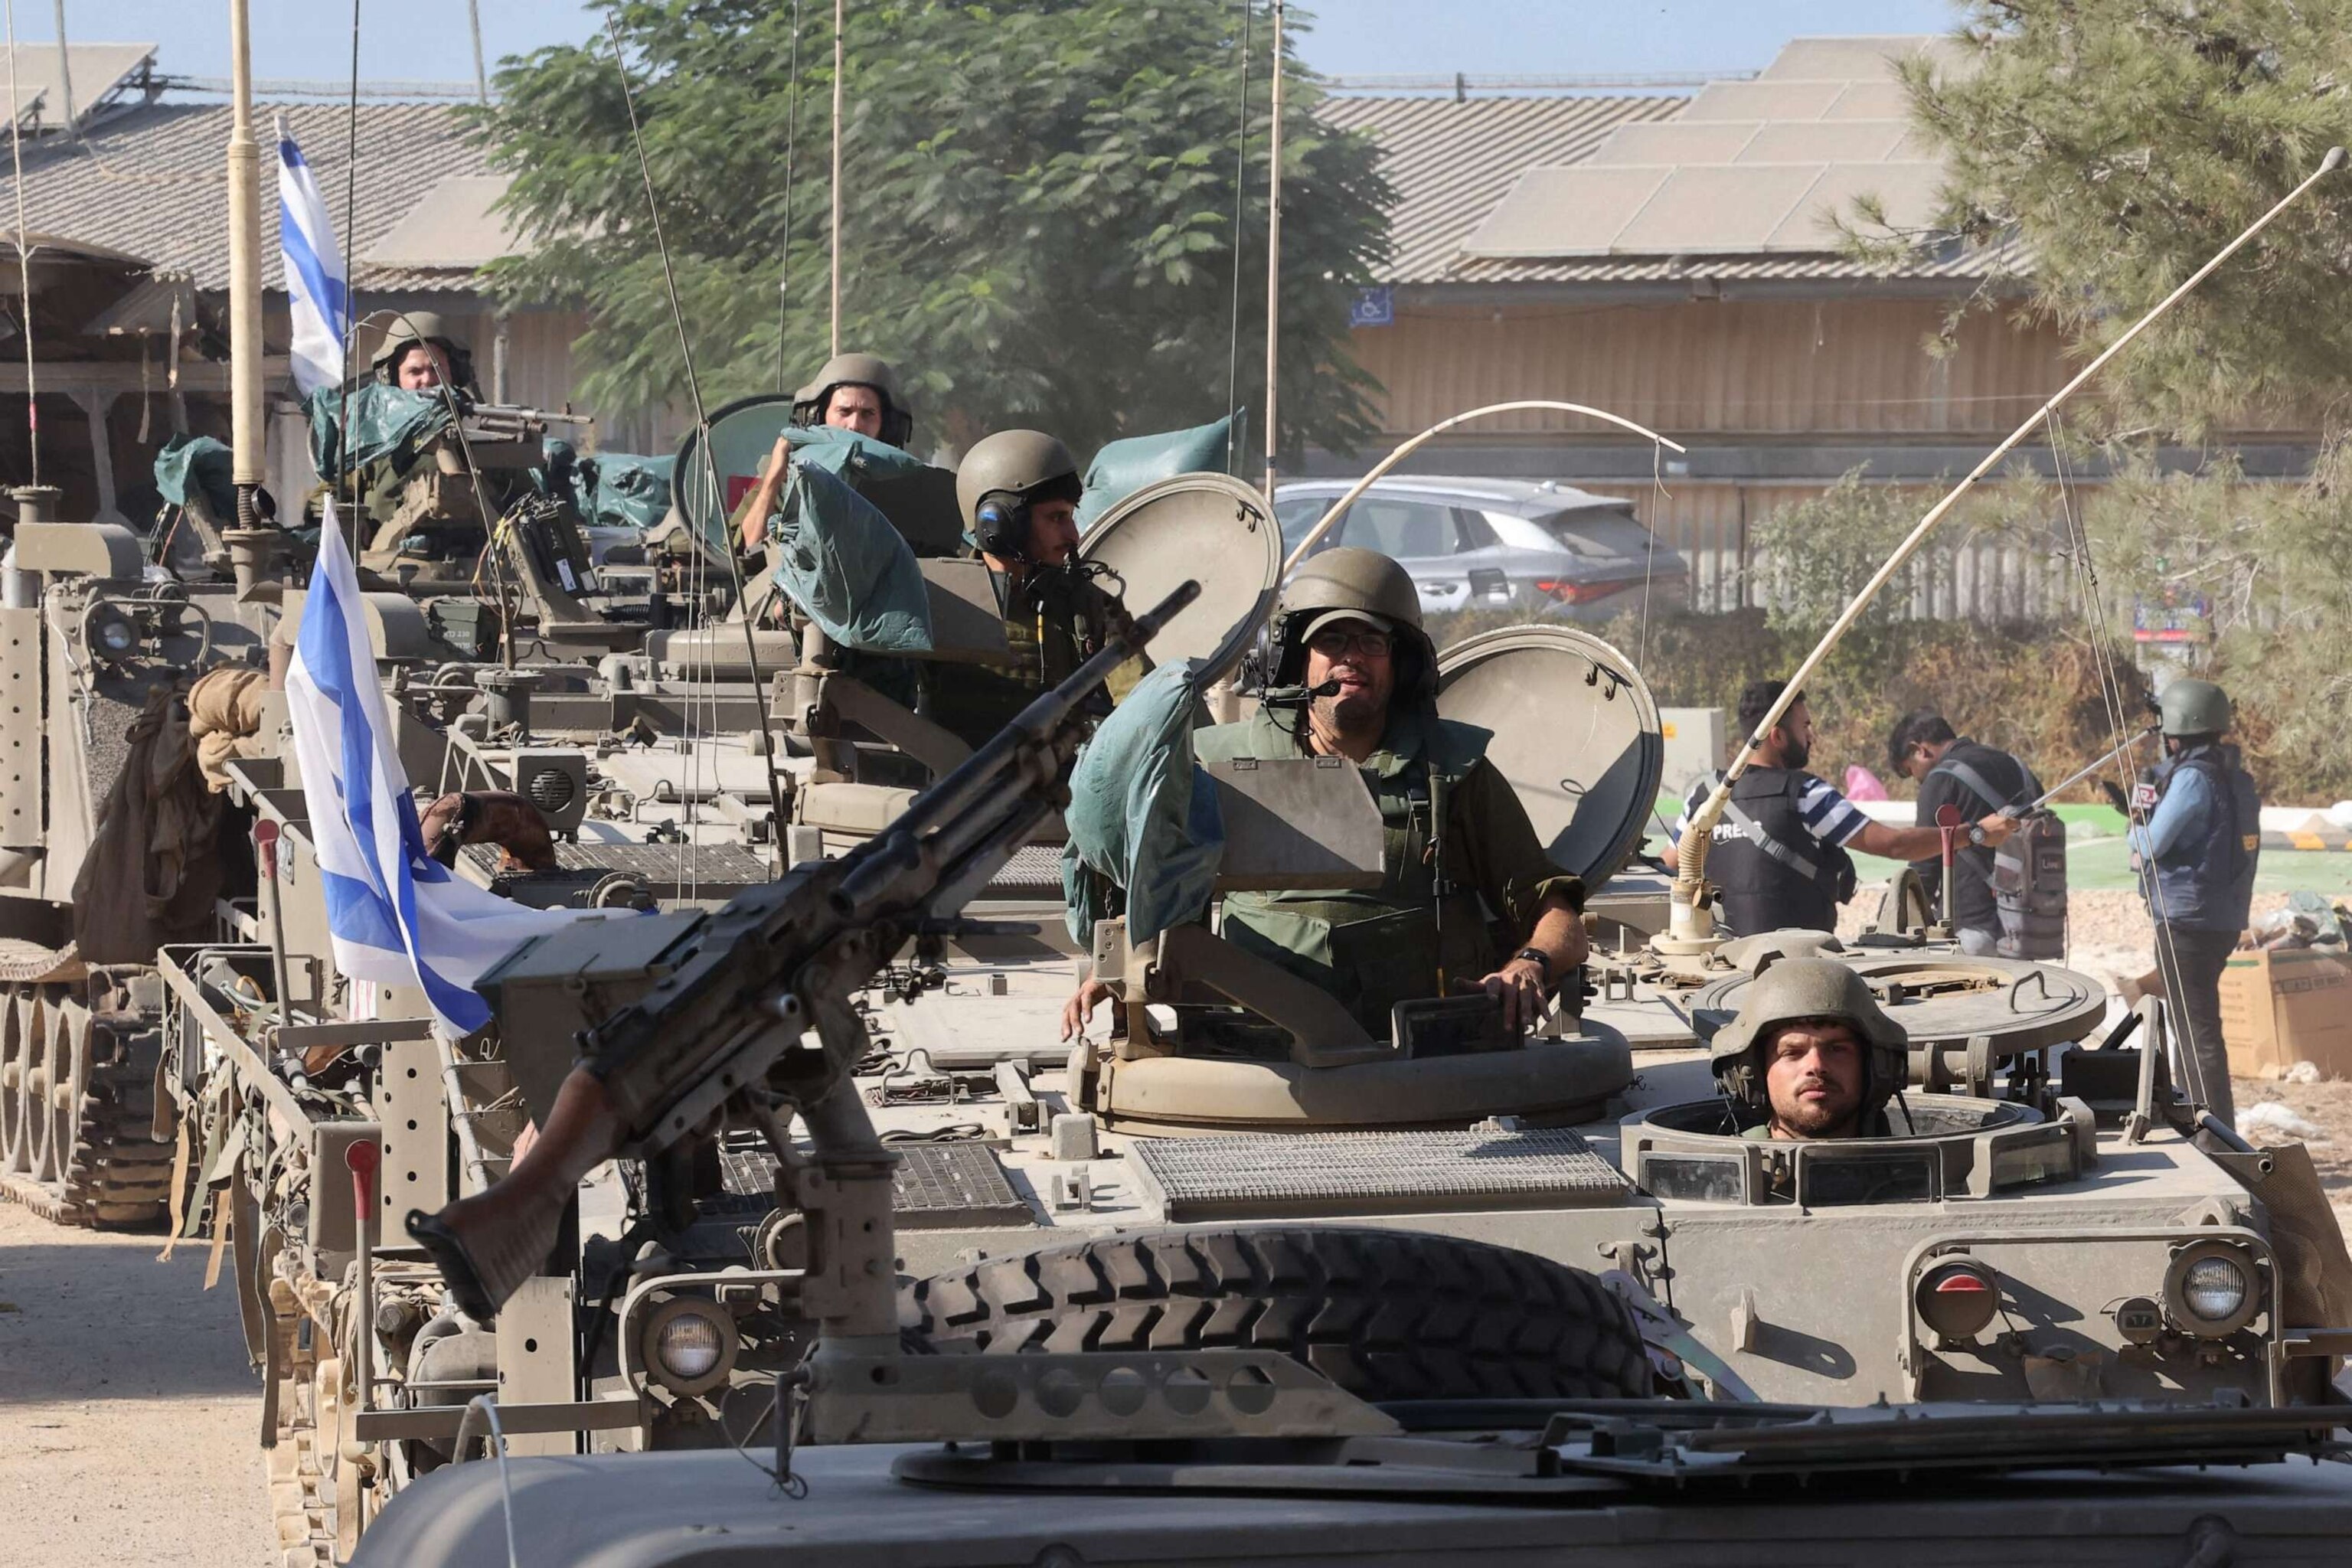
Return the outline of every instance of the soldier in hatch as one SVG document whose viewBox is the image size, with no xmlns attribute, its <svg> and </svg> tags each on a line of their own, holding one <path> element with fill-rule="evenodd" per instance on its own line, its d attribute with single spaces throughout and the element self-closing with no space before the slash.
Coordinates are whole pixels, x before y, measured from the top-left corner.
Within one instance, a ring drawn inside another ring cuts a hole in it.
<svg viewBox="0 0 2352 1568">
<path fill-rule="evenodd" d="M 1232 893 L 1223 901 L 1224 939 L 1314 984 L 1347 1005 L 1376 1038 L 1389 1035 L 1392 1005 L 1468 984 L 1500 997 L 1507 1026 L 1528 1028 L 1540 1021 L 1549 994 L 1586 959 L 1581 881 L 1553 866 L 1510 784 L 1485 757 L 1489 732 L 1437 717 L 1434 650 L 1423 629 L 1417 590 L 1402 565 L 1371 551 L 1339 547 L 1318 555 L 1287 584 L 1272 626 L 1278 650 L 1274 683 L 1304 693 L 1296 702 L 1267 701 L 1252 720 L 1200 731 L 1195 752 L 1205 766 L 1244 757 L 1344 756 L 1357 764 L 1384 818 L 1386 879 L 1378 889 Z M 1065 1007 L 1065 1037 L 1075 1037 L 1108 988 L 1090 978 Z"/>
<path fill-rule="evenodd" d="M 792 406 L 792 424 L 803 427 L 827 426 L 854 432 L 904 450 L 912 439 L 913 414 L 901 396 L 894 367 L 879 357 L 865 353 L 843 353 L 828 361 L 813 382 L 800 389 Z M 780 434 L 755 489 L 737 509 L 733 518 L 745 552 L 761 546 L 790 461 L 791 445 L 788 436 Z"/>
<path fill-rule="evenodd" d="M 463 398 L 479 401 L 473 384 L 471 354 L 464 343 L 448 333 L 438 315 L 429 311 L 395 312 L 371 359 L 375 380 L 413 392 L 428 393 L 447 385 Z"/>
<path fill-rule="evenodd" d="M 1010 722 L 1037 695 L 1064 679 L 1129 623 L 1124 606 L 1078 569 L 1076 508 L 1084 489 L 1075 460 L 1062 441 L 1036 430 L 1006 430 L 988 436 L 971 447 L 957 471 L 956 491 L 970 546 L 990 568 L 1007 640 L 1007 658 L 1000 664 L 941 664 L 925 668 L 928 716 L 976 748 Z M 1133 679 L 1116 677 L 1102 701 L 1131 686 Z"/>
<path fill-rule="evenodd" d="M 1881 1009 L 1859 973 L 1830 959 L 1804 958 L 1774 962 L 1750 985 L 1737 1018 L 1717 1030 L 1709 1045 L 1713 1069 L 1725 1096 L 1738 1108 L 1743 1137 L 1779 1141 L 1890 1136 L 1885 1107 L 1906 1082 L 1907 1039 L 1905 1030 Z"/>
</svg>

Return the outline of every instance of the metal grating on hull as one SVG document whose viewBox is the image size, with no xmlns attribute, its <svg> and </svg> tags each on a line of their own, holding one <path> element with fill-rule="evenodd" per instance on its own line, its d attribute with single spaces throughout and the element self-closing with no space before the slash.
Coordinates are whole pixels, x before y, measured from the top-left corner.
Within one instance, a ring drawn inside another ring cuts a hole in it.
<svg viewBox="0 0 2352 1568">
<path fill-rule="evenodd" d="M 1448 1211 L 1467 1208 L 1588 1207 L 1613 1204 L 1628 1188 L 1627 1181 L 1570 1130 L 1517 1131 L 1410 1131 L 1149 1139 L 1137 1142 L 1132 1155 L 1166 1204 L 1171 1222 L 1294 1215 Z"/>
<path fill-rule="evenodd" d="M 1034 1219 L 1029 1207 L 1012 1188 L 992 1150 L 978 1143 L 896 1145 L 901 1162 L 894 1174 L 894 1207 L 898 1226 L 912 1229 L 1029 1225 Z"/>
<path fill-rule="evenodd" d="M 989 882 L 984 896 L 992 898 L 1040 897 L 1060 900 L 1063 894 L 1061 865 L 1062 847 L 1056 844 L 1030 844 L 1022 846 Z"/>
<path fill-rule="evenodd" d="M 688 887 L 714 890 L 763 885 L 773 879 L 764 858 L 740 845 L 705 845 L 583 843 L 559 841 L 554 846 L 561 873 L 627 873 L 642 879 L 658 896 L 677 896 L 667 889 Z M 460 851 L 484 875 L 496 875 L 502 853 L 493 845 L 471 845 Z"/>
</svg>

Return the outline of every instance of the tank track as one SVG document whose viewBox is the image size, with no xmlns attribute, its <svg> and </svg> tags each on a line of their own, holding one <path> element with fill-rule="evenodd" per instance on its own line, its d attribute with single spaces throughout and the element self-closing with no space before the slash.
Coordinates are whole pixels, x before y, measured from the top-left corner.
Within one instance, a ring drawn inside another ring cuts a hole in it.
<svg viewBox="0 0 2352 1568">
<path fill-rule="evenodd" d="M 0 985 L 0 1192 L 57 1225 L 96 1227 L 137 1227 L 161 1223 L 166 1215 L 174 1146 L 154 1138 L 156 1074 L 163 1048 L 159 997 L 139 994 L 153 989 L 149 970 L 101 969 L 79 981 L 14 982 Z"/>
</svg>

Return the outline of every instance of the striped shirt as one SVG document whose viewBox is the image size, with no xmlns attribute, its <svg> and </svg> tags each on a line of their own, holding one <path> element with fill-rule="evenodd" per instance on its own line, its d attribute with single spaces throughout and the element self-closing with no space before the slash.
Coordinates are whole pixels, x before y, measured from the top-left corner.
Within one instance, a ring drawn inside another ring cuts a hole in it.
<svg viewBox="0 0 2352 1568">
<path fill-rule="evenodd" d="M 1799 816 L 1809 835 L 1817 841 L 1842 847 L 1863 830 L 1871 819 L 1826 781 L 1807 773 L 1799 804 Z M 1679 843 L 1691 818 L 1723 778 L 1723 770 L 1716 770 L 1695 782 L 1673 826 L 1674 838 Z M 1713 838 L 1717 843 L 1741 836 L 1727 816 L 1716 825 Z"/>
</svg>

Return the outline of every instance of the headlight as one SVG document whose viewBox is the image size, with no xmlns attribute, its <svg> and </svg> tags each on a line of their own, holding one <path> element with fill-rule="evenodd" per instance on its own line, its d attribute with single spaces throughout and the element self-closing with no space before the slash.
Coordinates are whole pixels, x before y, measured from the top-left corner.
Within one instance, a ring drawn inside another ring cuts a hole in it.
<svg viewBox="0 0 2352 1568">
<path fill-rule="evenodd" d="M 646 1374 L 659 1385 L 679 1394 L 698 1394 L 721 1384 L 731 1370 L 740 1339 L 730 1313 L 713 1302 L 697 1298 L 677 1298 L 662 1304 L 648 1318 L 640 1341 Z"/>
<path fill-rule="evenodd" d="M 138 628 L 127 616 L 111 605 L 100 601 L 92 605 L 85 618 L 84 626 L 89 647 L 95 655 L 110 663 L 119 663 L 136 651 L 140 638 Z"/>
<path fill-rule="evenodd" d="M 2250 1285 L 2242 1268 L 2231 1260 L 2215 1256 L 2195 1261 L 2184 1273 L 2182 1289 L 2184 1302 L 2192 1315 L 2208 1321 L 2221 1321 L 2236 1315 L 2244 1303 Z"/>
<path fill-rule="evenodd" d="M 2232 1244 L 2217 1240 L 2196 1242 L 2179 1249 L 2168 1272 L 2165 1304 L 2176 1326 L 2198 1337 L 2219 1338 L 2234 1332 L 2250 1321 L 2261 1306 L 2252 1258 L 2243 1249 Z"/>
</svg>

